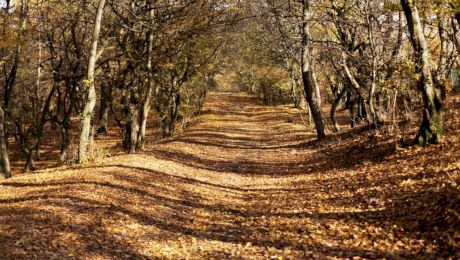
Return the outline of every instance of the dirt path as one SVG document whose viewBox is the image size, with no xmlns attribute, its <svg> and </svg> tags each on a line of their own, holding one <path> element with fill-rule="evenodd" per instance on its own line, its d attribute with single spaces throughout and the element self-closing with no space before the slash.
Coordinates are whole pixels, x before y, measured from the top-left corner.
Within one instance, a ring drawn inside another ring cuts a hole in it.
<svg viewBox="0 0 460 260">
<path fill-rule="evenodd" d="M 370 144 L 352 136 L 350 131 L 331 137 L 327 144 L 319 145 L 314 141 L 314 133 L 303 126 L 297 112 L 287 107 L 267 107 L 259 105 L 252 97 L 239 94 L 212 94 L 203 115 L 186 131 L 178 136 L 151 146 L 141 154 L 113 156 L 101 164 L 42 171 L 35 174 L 23 175 L 0 183 L 0 259 L 51 259 L 74 258 L 83 259 L 218 258 L 318 258 L 351 257 L 372 258 L 412 258 L 445 257 L 455 254 L 460 236 L 455 225 L 460 222 L 447 213 L 452 205 L 438 203 L 451 197 L 452 189 L 439 183 L 448 183 L 449 177 L 419 159 L 427 150 L 410 150 L 395 154 L 394 144 L 388 143 Z M 444 156 L 452 161 L 459 161 L 458 156 Z M 438 148 L 445 154 L 450 151 L 450 147 Z"/>
</svg>

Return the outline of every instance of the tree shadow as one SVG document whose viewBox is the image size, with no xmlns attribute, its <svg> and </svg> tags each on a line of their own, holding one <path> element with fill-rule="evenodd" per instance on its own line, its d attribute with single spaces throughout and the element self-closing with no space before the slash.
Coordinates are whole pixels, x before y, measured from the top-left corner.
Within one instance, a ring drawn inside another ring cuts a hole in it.
<svg viewBox="0 0 460 260">
<path fill-rule="evenodd" d="M 328 213 L 269 213 L 274 209 L 261 206 L 248 209 L 231 208 L 221 203 L 208 204 L 201 201 L 207 201 L 200 193 L 182 187 L 195 180 L 179 178 L 145 169 L 131 168 L 141 180 L 126 178 L 123 171 L 112 172 L 113 181 L 104 182 L 98 181 L 60 181 L 42 184 L 34 183 L 6 182 L 1 186 L 20 188 L 28 187 L 39 188 L 46 188 L 46 194 L 37 190 L 16 198 L 0 200 L 0 214 L 2 230 L 0 234 L 1 247 L 7 258 L 16 256 L 9 255 L 17 242 L 29 247 L 24 248 L 26 254 L 35 255 L 39 258 L 48 257 L 49 252 L 45 250 L 41 251 L 39 246 L 58 242 L 59 246 L 65 250 L 54 253 L 62 256 L 71 252 L 77 255 L 114 257 L 125 259 L 145 259 L 150 258 L 139 252 L 139 248 L 108 227 L 121 225 L 134 221 L 149 231 L 140 238 L 156 241 L 173 240 L 183 236 L 242 245 L 250 244 L 259 247 L 283 250 L 288 248 L 300 254 L 311 252 L 319 253 L 324 256 L 387 258 L 401 257 L 434 256 L 430 254 L 419 254 L 402 250 L 388 251 L 370 250 L 357 247 L 341 247 L 322 244 L 318 242 L 306 243 L 298 243 L 297 239 L 304 235 L 294 228 L 280 226 L 280 230 L 291 235 L 284 237 L 273 237 L 263 222 L 256 222 L 267 218 L 280 218 L 316 219 L 326 222 L 333 220 L 343 220 L 359 222 L 366 221 L 378 224 L 385 218 L 390 221 L 390 225 L 406 223 L 405 214 L 389 215 L 386 211 L 356 213 L 350 212 Z M 151 187 L 151 183 L 165 183 L 161 185 L 173 185 L 181 189 L 175 191 L 176 198 L 170 198 L 171 194 L 160 195 L 159 192 L 165 192 L 166 188 Z M 105 191 L 101 198 L 86 198 L 81 189 L 92 194 L 97 190 Z M 242 192 L 249 194 L 264 194 L 271 191 L 250 190 Z M 207 256 L 219 256 L 223 253 L 210 251 Z M 289 194 L 297 198 L 299 191 L 293 189 Z M 222 187 L 200 182 L 211 189 Z M 49 208 L 57 208 L 66 214 L 58 214 Z M 243 190 L 223 188 L 229 193 Z M 64 233 L 75 239 L 69 240 L 63 239 Z M 402 200 L 394 203 L 394 207 L 401 207 Z M 30 226 L 21 229 L 17 227 L 18 223 Z M 410 230 L 411 233 L 421 229 L 418 226 Z M 253 196 L 251 200 L 256 203 L 259 198 Z M 141 206 L 132 206 L 142 200 Z M 432 222 L 423 224 L 432 227 Z M 252 221 L 253 225 L 242 225 Z M 128 166 L 115 166 L 128 169 Z M 151 230 L 161 229 L 160 233 Z M 42 234 L 34 233 L 41 230 Z M 202 229 L 203 224 L 207 229 Z"/>
<path fill-rule="evenodd" d="M 213 139 L 206 139 L 206 141 L 201 141 L 196 138 L 192 138 L 180 137 L 172 142 L 198 145 L 204 147 L 218 147 L 228 149 L 257 150 L 296 149 L 317 149 L 316 156 L 305 157 L 298 161 L 292 162 L 277 161 L 269 162 L 263 162 L 256 160 L 258 158 L 229 158 L 229 160 L 215 159 L 206 158 L 195 154 L 193 151 L 190 152 L 174 150 L 152 149 L 145 153 L 160 159 L 174 162 L 204 170 L 230 172 L 245 175 L 260 175 L 276 177 L 283 177 L 291 175 L 296 175 L 312 173 L 319 173 L 334 170 L 346 170 L 360 165 L 366 162 L 382 162 L 389 156 L 393 155 L 396 149 L 394 144 L 390 142 L 377 144 L 370 146 L 366 143 L 357 142 L 331 149 L 325 148 L 321 148 L 316 140 L 313 140 L 282 145 L 276 145 L 258 146 L 264 141 L 258 140 L 258 144 L 247 143 L 245 140 L 236 138 L 237 142 L 225 141 L 225 135 L 219 135 L 215 134 Z"/>
<path fill-rule="evenodd" d="M 107 181 L 88 180 L 60 181 L 42 183 L 4 182 L 1 186 L 19 189 L 32 186 L 33 191 L 14 198 L 0 200 L 0 215 L 2 230 L 0 234 L 0 250 L 6 252 L 6 258 L 14 257 L 17 252 L 11 249 L 23 245 L 26 253 L 41 258 L 49 256 L 49 251 L 40 249 L 40 245 L 56 243 L 65 250 L 54 253 L 63 256 L 69 252 L 79 255 L 100 255 L 125 259 L 146 259 L 150 257 L 140 252 L 138 245 L 130 244 L 129 238 L 125 238 L 108 227 L 124 226 L 130 223 L 137 223 L 146 231 L 137 238 L 159 242 L 176 240 L 180 237 L 188 237 L 241 245 L 251 245 L 266 248 L 289 249 L 306 258 L 309 252 L 331 257 L 406 258 L 441 256 L 437 252 L 429 253 L 424 251 L 412 252 L 403 249 L 390 251 L 365 249 L 358 246 L 343 247 L 323 244 L 317 241 L 299 244 L 298 240 L 310 231 L 294 226 L 279 226 L 277 230 L 288 235 L 274 238 L 265 219 L 278 219 L 301 221 L 313 220 L 322 225 L 326 225 L 335 221 L 345 221 L 351 224 L 364 222 L 387 229 L 396 226 L 405 228 L 400 236 L 433 241 L 439 232 L 449 231 L 445 227 L 452 227 L 452 223 L 444 224 L 445 216 L 435 206 L 452 193 L 447 190 L 425 193 L 397 193 L 394 197 L 394 202 L 385 209 L 368 211 L 352 212 L 347 211 L 324 213 L 317 210 L 312 212 L 279 212 L 276 205 L 269 206 L 258 204 L 261 196 L 266 196 L 274 192 L 270 189 L 243 189 L 214 184 L 193 179 L 179 177 L 142 168 L 118 165 L 94 168 L 98 175 L 111 175 Z M 197 184 L 215 192 L 224 192 L 226 197 L 233 195 L 234 203 L 210 201 L 194 189 Z M 301 200 L 303 192 L 297 189 L 284 191 L 294 201 Z M 250 201 L 254 206 L 245 208 L 237 205 L 242 201 Z M 431 218 L 419 218 L 425 215 L 417 214 L 417 210 L 424 210 Z M 207 256 L 222 256 L 223 252 L 211 252 Z M 62 238 L 63 233 L 75 238 L 68 241 Z M 59 209 L 64 214 L 57 214 L 52 208 Z M 104 193 L 98 197 L 92 196 L 98 192 Z M 18 223 L 29 228 L 18 228 Z M 173 192 L 168 186 L 177 187 Z M 126 176 L 128 169 L 132 176 Z M 35 233 L 42 229 L 43 234 Z M 112 169 L 104 171 L 108 167 Z"/>
<path fill-rule="evenodd" d="M 147 164 L 156 158 L 188 166 L 197 171 L 193 174 L 177 173 L 119 164 L 107 164 L 99 166 L 72 167 L 68 169 L 73 175 L 69 180 L 40 178 L 23 181 L 14 179 L 1 182 L 0 188 L 8 189 L 9 197 L 0 198 L 0 258 L 10 259 L 29 258 L 68 258 L 72 255 L 84 258 L 148 259 L 163 258 L 235 258 L 256 257 L 254 249 L 277 253 L 290 251 L 290 257 L 299 259 L 336 257 L 343 258 L 417 258 L 421 259 L 458 256 L 449 239 L 458 233 L 459 219 L 454 213 L 459 211 L 459 196 L 453 187 L 409 189 L 399 187 L 404 181 L 434 178 L 435 175 L 381 175 L 370 182 L 364 173 L 352 178 L 346 174 L 330 175 L 356 169 L 365 163 L 379 164 L 394 155 L 394 144 L 390 142 L 370 143 L 357 136 L 364 129 L 355 129 L 329 137 L 324 143 L 315 142 L 309 133 L 300 134 L 296 131 L 263 135 L 264 130 L 234 129 L 208 129 L 198 124 L 193 130 L 160 144 L 193 144 L 202 150 L 212 147 L 243 150 L 240 157 L 224 159 L 205 158 L 194 152 L 154 147 L 144 153 L 142 159 Z M 218 172 L 224 171 L 236 174 L 237 178 L 260 176 L 275 178 L 301 175 L 306 178 L 292 178 L 281 185 L 266 187 L 251 183 L 242 186 L 228 185 L 201 179 L 199 173 L 202 169 Z M 309 153 L 295 161 L 281 162 L 283 158 L 263 162 L 244 152 L 271 151 L 276 154 L 277 149 L 313 150 L 315 154 Z M 360 243 L 361 238 L 353 236 L 355 231 L 369 231 L 369 227 L 379 227 L 381 232 L 364 234 L 373 242 L 388 241 L 386 236 L 395 236 L 390 241 L 394 247 L 381 247 Z M 175 249 L 189 247 L 188 255 L 171 256 L 158 249 L 172 244 Z M 421 241 L 422 245 L 417 249 L 397 248 L 399 242 Z M 252 98 L 228 99 L 233 102 L 244 102 L 254 106 Z M 340 224 L 351 228 L 346 233 L 334 233 Z M 259 107 L 250 108 L 250 113 L 263 112 Z M 418 157 L 427 152 L 423 151 L 408 156 Z M 242 251 L 241 255 L 233 255 L 235 248 Z M 386 196 L 380 205 L 378 199 L 382 194 Z M 182 244 L 180 238 L 190 242 Z M 315 237 L 319 233 L 324 237 Z M 204 251 L 197 250 L 204 246 Z"/>
</svg>

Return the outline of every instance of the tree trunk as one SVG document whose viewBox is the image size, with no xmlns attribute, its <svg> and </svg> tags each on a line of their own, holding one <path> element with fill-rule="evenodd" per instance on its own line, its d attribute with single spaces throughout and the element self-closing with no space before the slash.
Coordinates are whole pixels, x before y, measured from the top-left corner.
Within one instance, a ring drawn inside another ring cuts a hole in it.
<svg viewBox="0 0 460 260">
<path fill-rule="evenodd" d="M 70 146 L 70 131 L 72 127 L 72 122 L 71 118 L 73 110 L 74 109 L 77 97 L 76 82 L 73 82 L 72 86 L 71 84 L 70 97 L 69 106 L 67 111 L 65 111 L 61 126 L 61 136 L 60 159 L 60 163 L 63 164 L 68 158 L 68 150 Z"/>
<path fill-rule="evenodd" d="M 23 0 L 20 5 L 21 11 L 19 23 L 20 25 L 19 32 L 19 36 L 16 43 L 13 63 L 8 75 L 6 75 L 4 90 L 4 100 L 3 107 L 0 107 L 0 165 L 1 163 L 0 179 L 5 178 L 11 177 L 11 172 L 8 154 L 8 148 L 7 115 L 7 111 L 9 108 L 10 98 L 16 83 L 17 72 L 18 72 L 21 55 L 23 40 L 25 36 L 25 31 L 27 22 L 28 0 Z M 9 25 L 8 21 L 4 21 L 4 25 L 2 34 L 6 33 L 6 29 Z M 10 1 L 6 1 L 6 12 L 9 13 L 10 7 Z M 7 18 L 9 18 L 9 14 L 7 14 Z"/>
<path fill-rule="evenodd" d="M 335 113 L 338 106 L 343 97 L 346 92 L 345 90 L 342 90 L 337 96 L 333 102 L 331 107 L 330 116 L 333 127 L 334 132 L 338 132 L 340 131 L 340 127 L 336 119 Z"/>
<path fill-rule="evenodd" d="M 350 104 L 349 110 L 350 112 L 350 127 L 353 128 L 356 126 L 356 123 L 357 119 L 356 121 L 357 118 L 355 114 L 355 105 L 356 105 L 354 101 L 353 100 Z"/>
<path fill-rule="evenodd" d="M 129 151 L 129 153 L 134 153 L 136 152 L 138 136 L 139 132 L 139 127 L 138 120 L 139 116 L 138 113 L 137 106 L 131 104 L 129 110 L 128 116 L 128 120 L 127 125 L 128 123 L 128 129 L 126 137 L 130 139 L 126 141 L 128 141 L 127 143 L 127 147 L 126 147 Z"/>
<path fill-rule="evenodd" d="M 317 133 L 318 140 L 323 140 L 326 136 L 325 129 L 322 117 L 320 108 L 317 102 L 314 98 L 314 93 L 317 87 L 315 83 L 315 79 L 311 64 L 311 40 L 309 24 L 310 16 L 310 0 L 303 0 L 303 15 L 302 38 L 302 52 L 301 63 L 303 83 L 305 91 L 307 101 L 310 107 L 315 125 Z"/>
<path fill-rule="evenodd" d="M 287 59 L 288 75 L 289 73 L 290 81 L 290 92 L 293 104 L 295 108 L 300 108 L 300 103 L 297 91 L 297 83 L 296 79 L 293 65 L 291 60 L 289 59 Z"/>
<path fill-rule="evenodd" d="M 106 85 L 101 88 L 101 98 L 99 116 L 99 126 L 97 132 L 99 134 L 107 134 L 108 132 L 108 117 L 110 106 L 111 101 L 112 103 L 112 91 L 113 87 L 110 85 Z"/>
<path fill-rule="evenodd" d="M 152 94 L 154 89 L 154 82 L 152 60 L 154 39 L 153 30 L 154 11 L 153 7 L 153 3 L 151 1 L 150 6 L 149 16 L 150 20 L 150 28 L 148 40 L 147 74 L 148 78 L 148 87 L 146 95 L 143 104 L 141 112 L 140 122 L 140 126 L 138 138 L 137 145 L 140 150 L 144 149 L 145 144 L 144 142 L 146 134 L 147 120 L 151 107 L 150 103 Z"/>
<path fill-rule="evenodd" d="M 458 53 L 459 52 L 460 52 L 460 39 L 459 31 L 454 19 L 452 17 L 451 22 L 451 26 L 452 24 L 454 43 Z M 458 25 L 460 26 L 460 21 L 458 21 Z"/>
<path fill-rule="evenodd" d="M 170 134 L 174 134 L 175 130 L 175 125 L 179 116 L 179 111 L 181 103 L 182 102 L 181 97 L 179 94 L 175 94 L 173 100 L 171 114 L 170 124 L 169 128 Z"/>
<path fill-rule="evenodd" d="M 37 127 L 35 130 L 35 134 L 30 148 L 28 148 L 29 152 L 28 153 L 28 157 L 24 170 L 26 172 L 32 171 L 35 169 L 34 156 L 37 149 L 43 136 L 44 128 L 47 121 L 47 116 L 49 113 L 50 108 L 52 100 L 56 91 L 58 87 L 58 83 L 56 82 L 55 82 L 49 94 L 48 95 L 41 113 L 40 121 L 38 122 Z"/>
<path fill-rule="evenodd" d="M 68 155 L 68 151 L 70 144 L 69 128 L 64 126 L 62 126 L 61 129 L 61 136 L 60 155 L 59 160 L 61 164 L 65 163 L 67 159 Z"/>
<path fill-rule="evenodd" d="M 422 94 L 423 100 L 423 120 L 416 138 L 416 144 L 437 143 L 443 135 L 442 104 L 443 106 L 441 91 L 439 88 L 434 85 L 433 81 L 431 63 L 431 56 L 424 34 L 418 11 L 416 6 L 414 0 L 401 0 L 401 4 L 403 8 L 407 21 L 410 34 L 411 42 L 415 52 L 415 56 L 416 72 L 418 77 L 417 81 L 418 87 Z"/>
<path fill-rule="evenodd" d="M 92 43 L 90 53 L 88 65 L 87 78 L 84 82 L 84 87 L 87 88 L 87 99 L 82 112 L 81 119 L 81 131 L 79 141 L 78 157 L 77 159 L 78 163 L 85 162 L 91 128 L 91 121 L 94 109 L 96 102 L 96 95 L 94 79 L 95 75 L 95 66 L 97 58 L 98 45 L 99 35 L 100 34 L 103 12 L 105 4 L 105 0 L 100 0 L 97 11 L 94 28 L 92 39 Z"/>
<path fill-rule="evenodd" d="M 11 172 L 9 159 L 7 146 L 7 142 L 8 140 L 6 138 L 4 126 L 5 126 L 4 122 L 5 118 L 5 112 L 1 106 L 0 107 L 0 167 L 1 165 L 0 174 L 0 179 L 4 179 L 12 177 L 11 176 Z"/>
</svg>

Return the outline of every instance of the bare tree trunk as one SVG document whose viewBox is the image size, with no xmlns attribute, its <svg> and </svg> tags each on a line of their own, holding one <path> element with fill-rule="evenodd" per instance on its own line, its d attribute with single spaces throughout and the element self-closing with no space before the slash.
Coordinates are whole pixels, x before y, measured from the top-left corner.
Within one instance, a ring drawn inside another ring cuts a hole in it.
<svg viewBox="0 0 460 260">
<path fill-rule="evenodd" d="M 341 101 L 343 97 L 346 92 L 345 90 L 342 90 L 337 96 L 333 102 L 331 108 L 330 112 L 330 116 L 333 127 L 334 132 L 338 132 L 340 131 L 340 127 L 336 119 L 336 116 L 335 116 L 337 108 Z"/>
<path fill-rule="evenodd" d="M 138 116 L 138 110 L 136 106 L 132 104 L 130 104 L 129 112 L 128 116 L 129 132 L 129 136 L 127 136 L 129 139 L 128 147 L 127 148 L 129 149 L 129 153 L 134 153 L 136 152 L 138 136 L 139 132 Z"/>
<path fill-rule="evenodd" d="M 149 18 L 150 20 L 150 30 L 148 40 L 147 74 L 148 78 L 148 88 L 142 108 L 140 122 L 140 126 L 138 138 L 137 145 L 140 150 L 144 149 L 144 142 L 146 134 L 147 120 L 151 107 L 150 101 L 154 88 L 153 68 L 152 63 L 153 48 L 154 40 L 153 29 L 154 11 L 152 1 L 150 4 Z"/>
<path fill-rule="evenodd" d="M 300 103 L 297 91 L 297 87 L 295 79 L 292 76 L 291 78 L 291 95 L 293 104 L 295 108 L 300 108 Z"/>
<path fill-rule="evenodd" d="M 91 121 L 94 109 L 96 102 L 96 94 L 94 82 L 95 72 L 95 66 L 97 58 L 98 47 L 98 43 L 101 27 L 103 12 L 105 4 L 105 0 L 100 0 L 97 11 L 94 28 L 92 39 L 92 43 L 90 53 L 88 65 L 87 78 L 84 83 L 84 87 L 87 88 L 87 99 L 82 112 L 81 119 L 81 132 L 79 140 L 79 145 L 78 156 L 77 160 L 79 164 L 85 161 L 91 129 Z"/>
<path fill-rule="evenodd" d="M 311 40 L 309 22 L 311 14 L 310 13 L 310 0 L 303 0 L 303 15 L 302 38 L 302 55 L 301 59 L 302 75 L 306 98 L 311 110 L 317 133 L 318 140 L 323 140 L 326 136 L 325 129 L 322 117 L 320 108 L 318 104 L 317 100 L 314 99 L 314 92 L 317 88 L 314 74 L 313 69 L 310 63 L 311 61 Z"/>
<path fill-rule="evenodd" d="M 19 37 L 17 41 L 15 49 L 14 60 L 10 71 L 8 75 L 6 75 L 4 90 L 4 103 L 2 108 L 0 105 L 0 162 L 1 168 L 0 175 L 0 179 L 5 178 L 11 177 L 11 172 L 8 154 L 8 150 L 7 113 L 8 108 L 9 110 L 10 98 L 16 83 L 16 78 L 19 66 L 20 57 L 21 57 L 22 44 L 25 32 L 27 20 L 28 4 L 28 0 L 22 0 L 20 6 L 21 9 Z M 4 22 L 3 33 L 5 33 L 6 29 L 9 25 L 6 19 Z M 10 1 L 6 1 L 6 12 L 8 13 L 10 9 Z M 10 17 L 7 13 L 7 20 Z"/>
<path fill-rule="evenodd" d="M 292 101 L 294 105 L 295 108 L 300 108 L 300 104 L 299 95 L 297 92 L 297 84 L 296 77 L 294 73 L 294 67 L 291 60 L 289 59 L 287 59 L 287 64 L 288 72 L 290 79 L 290 89 Z"/>
<path fill-rule="evenodd" d="M 458 28 L 456 22 L 455 24 L 455 19 L 452 18 L 451 21 L 451 26 L 452 24 L 454 43 L 456 48 L 459 53 L 460 51 L 460 36 Z M 458 21 L 458 26 L 460 26 L 460 20 L 456 20 Z M 460 12 L 459 15 L 460 17 Z"/>
<path fill-rule="evenodd" d="M 55 81 L 51 90 L 46 99 L 43 109 L 41 113 L 40 121 L 38 122 L 37 127 L 35 130 L 35 134 L 33 139 L 31 147 L 27 150 L 29 150 L 28 157 L 25 167 L 24 171 L 27 172 L 35 170 L 34 156 L 37 149 L 36 148 L 38 147 L 43 136 L 44 128 L 48 119 L 47 118 L 48 113 L 49 115 L 51 103 L 55 93 L 56 92 L 58 87 L 58 83 L 56 82 Z"/>
<path fill-rule="evenodd" d="M 5 118 L 5 112 L 1 106 L 0 107 L 0 167 L 1 165 L 0 174 L 0 179 L 4 179 L 12 177 L 11 176 L 11 172 L 9 159 L 7 145 L 7 139 L 6 139 L 4 126 L 5 126 L 4 122 Z"/>
<path fill-rule="evenodd" d="M 433 81 L 431 63 L 430 65 L 431 55 L 427 45 L 418 11 L 416 6 L 414 0 L 401 0 L 401 4 L 403 8 L 407 21 L 409 29 L 411 41 L 415 52 L 416 62 L 416 71 L 419 76 L 418 83 L 418 87 L 422 94 L 424 106 L 423 107 L 423 119 L 415 142 L 418 144 L 433 143 L 437 143 L 443 135 L 443 127 L 442 108 L 443 104 L 441 90 L 434 85 Z"/>
<path fill-rule="evenodd" d="M 114 88 L 110 85 L 106 85 L 101 88 L 101 99 L 100 103 L 99 120 L 99 126 L 97 130 L 98 135 L 99 134 L 107 134 L 108 130 L 108 115 L 110 107 L 110 103 L 112 102 L 112 88 Z"/>
<path fill-rule="evenodd" d="M 60 159 L 60 164 L 65 163 L 65 162 L 68 158 L 68 152 L 70 145 L 70 132 L 72 125 L 72 123 L 71 118 L 74 107 L 75 107 L 77 91 L 74 83 L 71 87 L 72 88 L 70 92 L 70 98 L 68 110 L 65 113 L 62 121 L 61 128 L 61 136 Z"/>
<path fill-rule="evenodd" d="M 59 160 L 61 164 L 65 163 L 67 159 L 68 156 L 68 152 L 70 144 L 70 136 L 69 131 L 70 129 L 64 126 L 62 126 L 61 131 L 61 138 L 60 155 Z"/>
<path fill-rule="evenodd" d="M 170 127 L 169 125 L 170 134 L 174 134 L 175 132 L 175 127 L 177 120 L 179 116 L 179 110 L 182 100 L 180 95 L 176 93 L 173 98 L 172 103 L 172 107 L 170 119 Z"/>
<path fill-rule="evenodd" d="M 38 52 L 39 56 L 38 59 L 39 64 L 37 70 L 36 89 L 36 106 L 35 111 L 38 111 L 40 106 L 39 107 L 39 102 L 40 98 L 39 93 L 41 83 L 42 69 L 42 45 L 41 41 L 39 41 L 38 46 Z M 37 160 L 40 160 L 41 155 L 40 152 L 40 142 L 37 142 L 36 146 L 35 147 L 35 152 Z"/>
<path fill-rule="evenodd" d="M 314 84 L 315 87 L 314 92 L 314 99 L 315 99 L 318 106 L 321 111 L 322 104 L 322 100 L 320 87 L 317 81 L 315 73 L 312 73 L 312 77 Z M 311 68 L 312 71 L 314 71 L 313 65 Z"/>
</svg>

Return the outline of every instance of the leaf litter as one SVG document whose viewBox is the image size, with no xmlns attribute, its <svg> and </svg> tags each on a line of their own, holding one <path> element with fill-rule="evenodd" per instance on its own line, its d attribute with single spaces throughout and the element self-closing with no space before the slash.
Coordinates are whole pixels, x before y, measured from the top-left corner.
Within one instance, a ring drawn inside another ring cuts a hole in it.
<svg viewBox="0 0 460 260">
<path fill-rule="evenodd" d="M 80 166 L 68 166 L 19 175 L 0 183 L 0 259 L 7 259 L 204 259 L 246 258 L 251 259 L 333 259 L 338 258 L 361 259 L 393 259 L 460 258 L 460 129 L 460 112 L 453 109 L 446 113 L 446 138 L 441 144 L 424 147 L 399 147 L 393 138 L 384 138 L 371 144 L 362 129 L 347 129 L 337 134 L 331 134 L 325 142 L 318 145 L 312 128 L 303 125 L 297 111 L 287 106 L 269 107 L 260 105 L 255 98 L 242 94 L 211 94 L 203 114 L 191 128 L 170 139 L 151 144 L 140 154 L 115 154 L 102 161 Z M 454 107 L 460 103 L 460 96 L 452 96 L 447 105 Z"/>
</svg>

